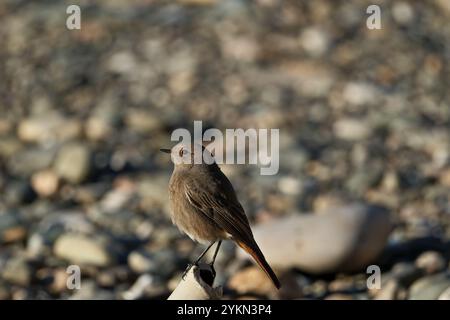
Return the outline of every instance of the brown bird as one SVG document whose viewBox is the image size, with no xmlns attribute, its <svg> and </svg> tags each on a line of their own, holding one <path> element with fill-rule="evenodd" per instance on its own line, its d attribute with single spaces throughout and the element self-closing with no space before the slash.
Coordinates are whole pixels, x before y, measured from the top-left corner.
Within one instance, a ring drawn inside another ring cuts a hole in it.
<svg viewBox="0 0 450 320">
<path fill-rule="evenodd" d="M 237 198 L 233 186 L 214 161 L 213 156 L 201 145 L 202 152 L 194 152 L 196 148 L 180 143 L 170 149 L 159 149 L 163 152 L 170 153 L 175 166 L 169 184 L 169 193 L 172 222 L 182 231 L 195 241 L 209 245 L 195 262 L 194 266 L 198 263 L 214 243 L 218 242 L 211 264 L 213 266 L 222 241 L 228 239 L 235 241 L 241 248 L 251 255 L 268 276 L 276 287 L 280 289 L 280 282 L 263 255 L 254 238 L 248 220 L 242 207 Z M 209 162 L 201 161 L 196 165 L 195 159 L 205 160 L 205 157 L 210 157 Z"/>
</svg>

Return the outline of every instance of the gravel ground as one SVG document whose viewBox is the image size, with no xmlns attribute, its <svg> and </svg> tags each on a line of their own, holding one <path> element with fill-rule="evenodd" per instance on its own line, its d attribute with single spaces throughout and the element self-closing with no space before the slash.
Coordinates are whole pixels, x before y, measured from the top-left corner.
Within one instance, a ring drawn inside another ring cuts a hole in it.
<svg viewBox="0 0 450 320">
<path fill-rule="evenodd" d="M 288 285 L 276 294 L 264 282 L 246 291 L 236 289 L 236 282 L 257 277 L 252 268 L 234 259 L 236 252 L 232 244 L 225 245 L 220 255 L 218 281 L 224 284 L 224 298 L 401 299 L 450 299 L 450 90 L 450 2 L 446 0 L 423 1 L 310 1 L 245 0 L 121 1 L 78 1 L 82 9 L 82 30 L 68 31 L 65 26 L 66 7 L 74 1 L 0 1 L 0 173 L 0 299 L 166 299 L 189 261 L 202 249 L 172 226 L 168 216 L 167 187 L 173 164 L 157 149 L 171 145 L 170 134 L 175 128 L 191 128 L 194 120 L 203 120 L 205 126 L 219 128 L 280 128 L 280 172 L 274 176 L 261 176 L 255 166 L 227 166 L 224 170 L 235 186 L 252 224 L 297 213 L 314 212 L 352 201 L 384 206 L 394 215 L 395 225 L 385 251 L 377 262 L 382 268 L 382 290 L 367 290 L 365 269 L 359 273 L 312 276 L 297 270 L 285 270 L 281 276 Z M 382 30 L 366 29 L 366 7 L 374 2 L 381 6 Z M 68 290 L 66 267 L 71 264 L 82 265 L 82 289 Z"/>
</svg>

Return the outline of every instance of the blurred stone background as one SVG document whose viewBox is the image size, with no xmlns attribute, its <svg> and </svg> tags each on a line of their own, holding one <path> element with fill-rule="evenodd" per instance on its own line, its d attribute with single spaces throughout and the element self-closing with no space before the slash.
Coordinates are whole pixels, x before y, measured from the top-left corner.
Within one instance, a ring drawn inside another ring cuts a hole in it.
<svg viewBox="0 0 450 320">
<path fill-rule="evenodd" d="M 334 1 L 220 0 L 40 1 L 6 0 L 0 2 L 0 291 L 0 299 L 166 299 L 188 263 L 202 249 L 172 226 L 168 217 L 167 187 L 173 164 L 157 149 L 171 145 L 170 134 L 174 128 L 191 128 L 195 119 L 215 128 L 280 128 L 280 173 L 274 176 L 261 176 L 256 166 L 227 166 L 224 170 L 234 185 L 252 223 L 256 224 L 291 215 L 322 212 L 353 201 L 385 207 L 393 215 L 394 225 L 386 251 L 380 261 L 384 279 L 395 279 L 374 293 L 365 286 L 366 272 L 313 276 L 294 269 L 282 271 L 286 287 L 276 294 L 254 267 L 234 258 L 237 251 L 232 243 L 224 246 L 218 260 L 218 282 L 224 285 L 225 298 L 432 299 L 450 297 L 449 259 L 450 209 L 450 1 Z M 82 9 L 82 30 L 69 31 L 66 27 L 66 7 L 77 3 Z M 72 263 L 82 266 L 82 290 L 68 290 L 66 267 Z M 366 8 L 371 4 L 381 5 L 382 30 L 368 30 Z M 252 282 L 259 284 L 243 289 L 239 284 Z"/>
</svg>

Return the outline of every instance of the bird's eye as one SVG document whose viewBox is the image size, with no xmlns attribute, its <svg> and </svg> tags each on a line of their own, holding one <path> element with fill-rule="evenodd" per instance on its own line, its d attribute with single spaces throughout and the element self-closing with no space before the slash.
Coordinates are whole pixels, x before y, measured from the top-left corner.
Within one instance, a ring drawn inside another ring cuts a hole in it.
<svg viewBox="0 0 450 320">
<path fill-rule="evenodd" d="M 183 147 L 181 150 L 180 148 L 179 155 L 181 157 L 185 154 L 187 153 L 185 149 L 184 151 Z"/>
</svg>

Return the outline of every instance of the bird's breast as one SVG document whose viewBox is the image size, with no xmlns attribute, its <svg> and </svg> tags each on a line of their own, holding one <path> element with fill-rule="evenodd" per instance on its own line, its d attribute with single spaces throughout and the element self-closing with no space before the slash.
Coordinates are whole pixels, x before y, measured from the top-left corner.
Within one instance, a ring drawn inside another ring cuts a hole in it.
<svg viewBox="0 0 450 320">
<path fill-rule="evenodd" d="M 171 219 L 174 224 L 183 232 L 187 234 L 192 239 L 201 243 L 208 243 L 210 242 L 228 238 L 226 232 L 216 224 L 213 220 L 191 203 L 185 191 L 188 185 L 184 185 L 182 180 L 178 179 L 173 179 L 169 185 L 169 196 Z"/>
</svg>

